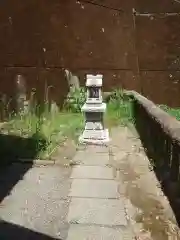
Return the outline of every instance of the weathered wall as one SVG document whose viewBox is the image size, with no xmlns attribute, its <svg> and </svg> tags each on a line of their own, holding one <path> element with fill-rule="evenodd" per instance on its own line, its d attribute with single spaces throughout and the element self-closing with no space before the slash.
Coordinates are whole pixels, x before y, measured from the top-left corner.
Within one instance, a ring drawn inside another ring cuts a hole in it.
<svg viewBox="0 0 180 240">
<path fill-rule="evenodd" d="M 157 106 L 151 101 L 136 92 L 132 91 L 127 94 L 133 98 L 133 111 L 134 123 L 137 131 L 139 135 L 140 139 L 152 166 L 155 173 L 160 183 L 165 195 L 167 196 L 178 223 L 180 225 L 180 212 L 179 210 L 180 204 L 179 200 L 178 202 L 180 191 L 179 187 L 180 171 L 180 154 L 179 156 L 180 148 L 180 122 L 161 109 Z M 177 235 L 177 239 L 179 238 Z"/>
<path fill-rule="evenodd" d="M 51 96 L 57 101 L 61 102 L 67 91 L 67 84 L 64 75 L 64 68 L 70 69 L 73 73 L 77 73 L 80 77 L 81 82 L 84 82 L 84 77 L 87 72 L 100 73 L 104 73 L 105 83 L 105 91 L 114 86 L 123 86 L 131 89 L 131 86 L 137 90 L 138 85 L 134 78 L 134 71 L 135 67 L 134 60 L 135 56 L 134 51 L 134 44 L 132 40 L 133 30 L 131 8 L 128 11 L 127 1 L 112 1 L 112 4 L 108 1 L 101 1 L 101 3 L 113 8 L 124 9 L 124 12 L 87 3 L 82 3 L 72 0 L 53 1 L 41 0 L 42 1 L 30 0 L 25 1 L 19 0 L 15 2 L 9 1 L 2 1 L 0 9 L 0 30 L 3 36 L 0 40 L 0 64 L 1 68 L 0 83 L 0 88 L 1 92 L 6 92 L 11 98 L 15 93 L 15 87 L 14 78 L 17 73 L 25 75 L 28 91 L 33 87 L 37 89 L 38 95 L 43 96 L 46 85 L 55 85 L 54 92 Z"/>
<path fill-rule="evenodd" d="M 1 35 L 0 42 L 0 92 L 5 93 L 10 97 L 15 96 L 15 78 L 16 74 L 22 74 L 25 76 L 28 92 L 33 88 L 37 88 L 38 96 L 43 100 L 45 89 L 49 85 L 53 85 L 50 91 L 50 97 L 60 105 L 67 93 L 67 83 L 64 76 L 64 68 L 69 69 L 80 77 L 81 83 L 84 83 L 85 74 L 90 73 L 104 73 L 104 89 L 109 90 L 113 87 L 123 87 L 127 89 L 132 89 L 141 92 L 157 103 L 165 103 L 176 106 L 180 104 L 180 100 L 178 96 L 180 92 L 179 81 L 179 47 L 180 43 L 179 26 L 179 16 L 163 16 L 157 15 L 153 17 L 138 15 L 134 16 L 131 9 L 135 8 L 139 13 L 150 12 L 180 12 L 180 4 L 171 0 L 157 1 L 127 0 L 94 0 L 92 5 L 86 1 L 64 0 L 56 0 L 52 1 L 44 0 L 22 0 L 12 1 L 9 0 L 0 2 L 0 31 Z"/>
<path fill-rule="evenodd" d="M 138 12 L 135 17 L 136 46 L 138 57 L 140 76 L 140 83 L 143 96 L 144 95 L 157 103 L 163 103 L 172 106 L 180 106 L 180 100 L 179 96 L 180 92 L 180 36 L 180 5 L 177 1 L 171 0 L 158 1 L 152 0 L 142 1 L 144 0 L 137 0 L 136 5 L 136 11 Z"/>
<path fill-rule="evenodd" d="M 163 15 L 145 16 L 140 15 L 136 17 L 136 24 L 137 46 L 138 52 L 140 73 L 141 79 L 142 93 L 147 97 L 158 103 L 166 103 L 172 106 L 180 106 L 180 100 L 179 96 L 180 92 L 180 49 L 180 15 L 173 15 L 167 16 Z"/>
</svg>

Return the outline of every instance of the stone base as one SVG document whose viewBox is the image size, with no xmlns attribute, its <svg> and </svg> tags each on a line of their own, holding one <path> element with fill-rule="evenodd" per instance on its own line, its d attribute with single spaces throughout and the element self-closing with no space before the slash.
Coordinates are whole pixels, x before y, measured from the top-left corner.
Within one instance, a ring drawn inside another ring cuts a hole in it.
<svg viewBox="0 0 180 240">
<path fill-rule="evenodd" d="M 97 104 L 89 104 L 85 103 L 81 109 L 82 112 L 100 112 L 104 113 L 106 110 L 106 105 L 105 103 Z"/>
<path fill-rule="evenodd" d="M 110 141 L 109 137 L 109 133 L 108 129 L 103 129 L 105 130 L 84 130 L 83 134 L 79 137 L 79 142 L 81 143 L 98 144 L 98 145 L 101 144 L 106 144 Z"/>
</svg>

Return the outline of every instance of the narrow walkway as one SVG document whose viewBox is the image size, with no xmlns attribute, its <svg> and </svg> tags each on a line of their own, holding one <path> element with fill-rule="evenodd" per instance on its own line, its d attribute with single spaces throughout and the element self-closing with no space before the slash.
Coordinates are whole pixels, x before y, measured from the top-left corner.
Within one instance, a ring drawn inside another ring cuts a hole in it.
<svg viewBox="0 0 180 240">
<path fill-rule="evenodd" d="M 21 164 L 15 164 L 9 167 L 0 178 L 0 239 L 7 240 L 18 238 L 16 239 L 51 240 L 110 240 L 176 240 L 180 239 L 179 230 L 173 212 L 167 199 L 164 195 L 146 156 L 136 133 L 131 131 L 125 127 L 119 127 L 111 130 L 112 141 L 110 146 L 110 159 L 109 156 L 109 147 L 103 147 L 88 146 L 84 149 L 79 149 L 71 163 L 74 164 L 72 168 L 67 166 L 63 167 L 59 165 L 35 167 Z M 62 163 L 62 158 L 58 160 Z"/>
<path fill-rule="evenodd" d="M 73 179 L 69 195 L 71 199 L 68 216 L 68 222 L 71 224 L 67 240 L 82 240 L 86 239 L 101 240 L 99 239 L 108 240 L 117 240 L 126 239 L 133 240 L 133 234 L 127 220 L 123 199 L 118 192 L 118 183 L 113 176 L 113 169 L 109 165 L 109 148 L 101 146 L 89 146 L 83 151 L 79 151 L 74 160 L 80 164 L 73 167 L 71 178 Z"/>
<path fill-rule="evenodd" d="M 78 165 L 73 167 L 71 177 L 72 183 L 69 195 L 71 199 L 68 216 L 68 222 L 70 226 L 67 240 L 91 240 L 97 239 L 108 240 L 112 239 L 114 240 L 119 239 L 130 240 L 134 239 L 141 240 L 165 240 L 180 239 L 179 227 L 177 225 L 174 214 L 168 201 L 161 190 L 160 185 L 153 171 L 149 161 L 145 153 L 137 134 L 133 128 L 131 130 L 126 127 L 119 127 L 111 130 L 112 141 L 109 148 L 103 147 L 88 146 L 85 150 L 77 152 L 73 162 Z"/>
</svg>

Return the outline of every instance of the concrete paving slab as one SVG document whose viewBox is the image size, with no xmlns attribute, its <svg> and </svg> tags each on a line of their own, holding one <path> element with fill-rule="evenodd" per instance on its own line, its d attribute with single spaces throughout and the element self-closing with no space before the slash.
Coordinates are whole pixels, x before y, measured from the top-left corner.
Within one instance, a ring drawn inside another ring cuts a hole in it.
<svg viewBox="0 0 180 240">
<path fill-rule="evenodd" d="M 14 189 L 13 187 L 12 195 L 11 197 L 17 196 L 14 194 L 23 191 L 23 196 L 21 196 L 21 200 L 23 198 L 29 198 L 33 195 L 46 196 L 46 198 L 59 199 L 63 199 L 67 197 L 71 185 L 71 181 L 73 180 L 69 179 L 69 178 L 71 171 L 69 170 L 71 169 L 54 166 L 43 166 L 39 167 L 34 167 L 29 169 L 18 183 Z M 18 164 L 17 164 L 11 167 L 14 169 L 14 174 L 16 174 L 16 169 L 18 166 Z M 22 169 L 23 168 L 23 164 L 19 164 L 19 165 L 22 165 Z"/>
<path fill-rule="evenodd" d="M 72 198 L 70 205 L 68 216 L 68 221 L 69 223 L 84 224 L 96 224 L 112 226 L 127 226 L 127 223 L 123 201 L 122 201 L 118 199 L 100 199 L 76 198 Z"/>
<path fill-rule="evenodd" d="M 112 168 L 99 166 L 75 166 L 72 171 L 71 177 L 69 178 L 82 179 L 80 178 L 97 179 L 113 179 L 113 175 Z"/>
<path fill-rule="evenodd" d="M 108 227 L 92 226 L 86 226 L 74 224 L 73 223 L 70 227 L 67 240 L 134 240 L 133 235 L 130 231 L 123 228 L 112 228 Z"/>
<path fill-rule="evenodd" d="M 84 151 L 79 151 L 73 159 L 73 161 L 79 164 L 85 165 L 100 166 L 106 166 L 104 165 L 109 164 L 109 155 L 106 153 L 90 153 L 90 152 L 88 153 Z"/>
<path fill-rule="evenodd" d="M 103 180 L 85 179 L 73 179 L 69 195 L 71 197 L 80 197 L 99 198 L 118 198 L 118 183 L 114 180 Z"/>
<path fill-rule="evenodd" d="M 9 227 L 11 231 L 11 226 L 20 226 L 15 228 L 18 232 L 14 231 L 14 235 L 19 234 L 18 239 L 31 239 L 23 234 L 27 233 L 28 237 L 28 231 L 24 229 L 30 229 L 33 235 L 32 239 L 41 239 L 39 235 L 36 236 L 35 231 L 55 238 L 56 239 L 64 239 L 67 237 L 68 223 L 66 222 L 69 204 L 69 199 L 67 196 L 69 191 L 70 185 L 69 181 L 70 169 L 56 167 L 52 166 L 44 167 L 36 167 L 30 168 L 21 179 L 13 187 L 9 193 L 7 188 L 9 179 L 20 177 L 18 176 L 23 170 L 25 166 L 24 164 L 14 164 L 9 167 L 3 178 L 1 176 L 0 186 L 1 194 L 4 193 L 4 197 L 2 200 L 0 208 L 0 215 L 1 219 L 8 223 Z M 8 235 L 10 234 L 0 221 L 0 239 L 13 239 Z M 20 235 L 20 228 L 25 230 Z"/>
<path fill-rule="evenodd" d="M 101 146 L 93 145 L 89 145 L 85 150 L 86 153 L 94 153 L 92 152 L 97 153 L 108 153 L 109 151 L 109 147 L 107 146 Z"/>
</svg>

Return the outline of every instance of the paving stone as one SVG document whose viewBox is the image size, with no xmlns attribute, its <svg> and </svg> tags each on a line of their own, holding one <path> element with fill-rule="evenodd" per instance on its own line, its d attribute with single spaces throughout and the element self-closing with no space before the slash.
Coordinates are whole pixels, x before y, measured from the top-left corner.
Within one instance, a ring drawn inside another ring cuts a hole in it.
<svg viewBox="0 0 180 240">
<path fill-rule="evenodd" d="M 103 146 L 89 145 L 85 150 L 86 153 L 108 153 L 109 151 L 109 147 L 107 146 Z"/>
<path fill-rule="evenodd" d="M 83 198 L 72 198 L 70 205 L 68 216 L 68 222 L 70 223 L 83 224 L 98 224 L 112 226 L 127 226 L 127 223 L 123 201 L 122 201 L 118 199 L 103 199 Z"/>
<path fill-rule="evenodd" d="M 73 161 L 83 165 L 87 165 L 102 166 L 106 166 L 104 165 L 109 164 L 109 155 L 106 153 L 87 153 L 84 151 L 79 151 L 73 159 Z"/>
<path fill-rule="evenodd" d="M 95 166 L 75 166 L 72 171 L 71 178 L 81 179 L 81 178 L 98 179 L 113 179 L 113 175 L 112 168 L 107 167 Z"/>
<path fill-rule="evenodd" d="M 70 227 L 67 240 L 132 240 L 133 238 L 133 236 L 131 232 L 122 228 L 114 228 L 95 226 L 88 226 L 78 225 L 72 224 Z"/>
<path fill-rule="evenodd" d="M 103 180 L 85 179 L 73 179 L 69 196 L 74 197 L 81 197 L 100 198 L 117 198 L 118 196 L 118 184 L 116 181 L 112 180 Z"/>
<path fill-rule="evenodd" d="M 69 179 L 70 169 L 52 166 L 34 167 L 32 168 L 29 164 L 29 171 L 27 168 L 28 166 L 24 164 L 13 164 L 5 170 L 3 174 L 0 177 L 0 193 L 2 201 L 0 208 L 0 239 L 13 239 L 14 237 L 18 239 L 31 239 L 35 240 L 40 239 L 48 239 L 48 237 L 54 239 L 66 239 L 68 230 L 67 216 L 69 207 L 69 198 L 67 197 L 71 183 Z M 10 179 L 14 181 L 14 185 L 12 189 L 8 188 L 13 186 L 8 184 L 11 183 Z M 16 183 L 15 179 L 20 181 Z M 28 172 L 24 173 L 25 169 Z M 4 220 L 5 224 L 2 224 Z M 18 179 L 21 177 L 21 180 Z"/>
</svg>

